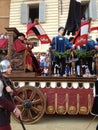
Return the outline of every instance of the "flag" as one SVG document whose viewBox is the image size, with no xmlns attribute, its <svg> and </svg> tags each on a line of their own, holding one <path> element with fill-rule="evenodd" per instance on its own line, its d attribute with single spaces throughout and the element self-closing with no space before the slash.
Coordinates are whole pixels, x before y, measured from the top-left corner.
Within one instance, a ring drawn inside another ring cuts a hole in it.
<svg viewBox="0 0 98 130">
<path fill-rule="evenodd" d="M 40 40 L 41 44 L 46 44 L 51 43 L 51 40 L 50 39 L 44 30 L 41 26 L 40 24 L 33 24 L 30 26 L 29 27 L 26 33 L 27 34 L 29 34 L 30 30 L 34 33 L 35 33 L 35 34 L 39 40 Z"/>
<path fill-rule="evenodd" d="M 68 36 L 71 32 L 73 36 L 74 35 L 76 31 L 80 28 L 81 22 L 81 0 L 70 0 L 70 3 L 68 16 L 67 21 L 65 26 L 65 30 L 64 35 L 66 32 Z"/>
<path fill-rule="evenodd" d="M 97 30 L 98 30 L 98 26 L 96 27 L 94 27 L 90 28 L 90 32 Z"/>
<path fill-rule="evenodd" d="M 78 37 L 77 38 L 75 41 L 75 46 L 80 46 L 86 44 L 88 40 L 88 35 L 86 34 L 84 34 Z"/>
<path fill-rule="evenodd" d="M 81 26 L 80 27 L 76 33 L 74 39 L 75 37 L 75 46 L 80 46 L 87 43 L 88 41 L 88 35 L 90 24 L 91 23 L 90 20 L 84 20 L 82 21 L 81 22 Z"/>
<path fill-rule="evenodd" d="M 89 30 L 90 22 L 89 20 L 85 20 L 81 21 L 80 34 L 81 35 L 88 34 Z"/>
</svg>

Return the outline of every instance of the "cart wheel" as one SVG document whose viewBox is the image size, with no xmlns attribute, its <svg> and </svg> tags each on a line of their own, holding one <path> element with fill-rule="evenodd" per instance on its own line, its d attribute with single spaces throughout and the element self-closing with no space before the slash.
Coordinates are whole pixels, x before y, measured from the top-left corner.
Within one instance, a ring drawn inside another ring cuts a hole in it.
<svg viewBox="0 0 98 130">
<path fill-rule="evenodd" d="M 26 87 L 22 87 L 17 90 L 17 96 L 14 97 L 14 101 L 18 108 L 21 110 L 22 114 L 22 120 L 25 124 L 29 124 L 37 122 L 44 114 L 46 106 L 46 103 L 45 98 L 42 92 L 37 88 L 29 86 L 24 86 Z M 18 121 L 15 117 L 14 115 L 14 118 Z"/>
</svg>

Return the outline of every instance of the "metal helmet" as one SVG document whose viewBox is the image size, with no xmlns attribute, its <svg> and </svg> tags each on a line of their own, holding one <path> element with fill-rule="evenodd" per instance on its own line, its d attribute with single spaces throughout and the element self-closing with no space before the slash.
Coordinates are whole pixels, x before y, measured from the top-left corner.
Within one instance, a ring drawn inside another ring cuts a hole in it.
<svg viewBox="0 0 98 130">
<path fill-rule="evenodd" d="M 9 61 L 10 60 L 2 60 L 0 63 L 0 71 L 2 72 L 6 72 L 7 71 L 7 67 L 11 65 Z"/>
</svg>

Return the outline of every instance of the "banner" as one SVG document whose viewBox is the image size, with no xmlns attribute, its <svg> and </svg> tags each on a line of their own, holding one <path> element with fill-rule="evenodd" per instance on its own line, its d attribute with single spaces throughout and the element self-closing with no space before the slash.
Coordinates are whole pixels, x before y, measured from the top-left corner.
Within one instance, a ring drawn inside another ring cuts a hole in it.
<svg viewBox="0 0 98 130">
<path fill-rule="evenodd" d="M 88 41 L 88 34 L 83 34 L 85 35 L 78 36 L 75 42 L 75 46 L 80 46 L 86 44 Z"/>
<path fill-rule="evenodd" d="M 65 33 L 63 34 L 67 33 L 68 36 L 71 32 L 73 36 L 74 35 L 76 31 L 80 28 L 81 24 L 81 0 L 70 0 L 70 3 L 68 16 L 67 21 L 65 27 Z"/>
<path fill-rule="evenodd" d="M 43 29 L 40 24 L 31 24 L 31 26 L 30 24 L 26 33 L 28 35 L 30 31 L 30 34 L 32 30 L 32 34 L 34 31 L 34 33 L 40 41 L 42 45 L 43 44 L 47 44 L 52 42 L 51 41 L 47 34 L 46 33 Z"/>
</svg>

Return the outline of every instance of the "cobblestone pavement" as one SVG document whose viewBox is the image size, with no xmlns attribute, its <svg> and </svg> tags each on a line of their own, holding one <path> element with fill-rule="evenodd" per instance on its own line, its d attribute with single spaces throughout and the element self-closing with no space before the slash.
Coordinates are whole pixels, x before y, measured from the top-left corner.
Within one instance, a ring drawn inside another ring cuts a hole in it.
<svg viewBox="0 0 98 130">
<path fill-rule="evenodd" d="M 96 126 L 98 122 L 98 117 L 97 117 L 93 120 L 94 117 L 90 115 L 88 116 L 89 115 L 82 116 L 78 115 L 74 116 L 67 115 L 61 116 L 63 115 L 44 115 L 40 121 L 39 121 L 35 124 L 26 125 L 25 123 L 26 130 L 96 130 Z M 22 126 L 12 118 L 11 127 L 12 125 L 12 130 L 23 130 Z"/>
</svg>

